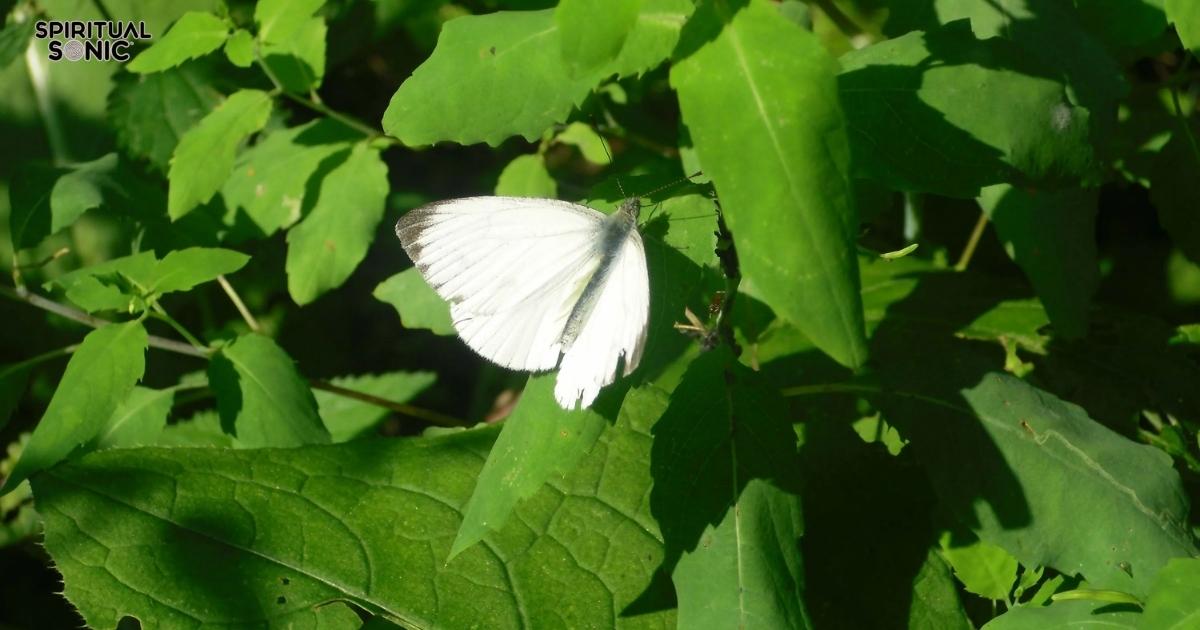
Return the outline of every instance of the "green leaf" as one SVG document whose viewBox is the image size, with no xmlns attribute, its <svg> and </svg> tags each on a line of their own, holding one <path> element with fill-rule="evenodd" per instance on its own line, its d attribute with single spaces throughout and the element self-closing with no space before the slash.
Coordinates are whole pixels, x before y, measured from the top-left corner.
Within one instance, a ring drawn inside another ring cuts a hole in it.
<svg viewBox="0 0 1200 630">
<path fill-rule="evenodd" d="M 1200 57 L 1200 5 L 1188 0 L 1165 0 L 1165 10 L 1169 21 L 1173 23 L 1183 45 L 1196 55 Z"/>
<path fill-rule="evenodd" d="M 534 494 L 552 477 L 561 478 L 566 476 L 592 447 L 608 424 L 605 418 L 594 409 L 566 411 L 554 399 L 554 373 L 531 376 L 515 410 L 504 422 L 503 429 L 478 476 L 474 490 L 464 510 L 463 520 L 450 551 L 451 558 L 484 539 L 486 534 L 505 525 L 518 502 Z"/>
<path fill-rule="evenodd" d="M 854 241 L 858 229 L 849 180 L 849 153 L 842 114 L 835 99 L 835 64 L 812 35 L 785 19 L 766 0 L 755 0 L 737 13 L 723 1 L 706 4 L 691 21 L 697 30 L 680 45 L 694 51 L 671 68 L 671 84 L 678 91 L 681 109 L 699 157 L 715 186 L 737 250 L 743 276 L 774 311 L 800 329 L 839 363 L 857 368 L 867 358 Z M 709 40 L 706 32 L 720 30 Z"/>
<path fill-rule="evenodd" d="M 848 121 L 858 174 L 901 190 L 974 198 L 985 185 L 1017 181 L 1038 183 L 1077 182 L 1092 175 L 1096 167 L 1089 135 L 1090 112 L 1069 102 L 1062 83 L 1045 75 L 1019 48 L 1002 39 L 977 40 L 966 22 L 956 22 L 926 33 L 915 32 L 846 54 L 840 60 L 844 69 L 839 78 L 839 90 Z"/>
<path fill-rule="evenodd" d="M 340 286 L 350 275 L 366 255 L 384 211 L 388 190 L 387 167 L 380 157 L 380 151 L 360 143 L 322 179 L 318 198 L 310 213 L 287 233 L 288 248 L 286 266 L 289 293 L 297 304 L 303 305 L 311 302 L 324 293 Z"/>
<path fill-rule="evenodd" d="M 1140 627 L 1144 630 L 1164 630 L 1171 629 L 1180 630 L 1192 626 L 1200 617 L 1200 559 L 1192 558 L 1177 558 L 1171 560 L 1159 574 L 1146 602 L 1144 614 Z"/>
<path fill-rule="evenodd" d="M 551 198 L 557 198 L 557 183 L 548 172 L 542 154 L 527 154 L 518 156 L 507 165 L 501 173 L 498 179 L 495 190 L 495 195 L 508 196 Z"/>
<path fill-rule="evenodd" d="M 68 299 L 90 312 L 105 310 L 123 311 L 128 309 L 134 296 L 140 293 L 135 287 L 146 287 L 154 276 L 157 261 L 152 251 L 135 254 L 88 266 L 68 273 L 58 277 L 52 282 L 65 290 Z"/>
<path fill-rule="evenodd" d="M 279 229 L 292 225 L 301 218 L 309 180 L 324 161 L 337 153 L 351 148 L 350 142 L 357 139 L 357 135 L 342 124 L 325 117 L 307 124 L 266 134 L 264 138 L 238 157 L 234 170 L 222 188 L 222 196 L 230 210 L 242 210 L 266 237 Z"/>
<path fill-rule="evenodd" d="M 369 434 L 390 414 L 389 410 L 366 402 L 320 390 L 313 390 L 321 417 L 334 443 L 344 442 Z M 333 385 L 376 396 L 393 402 L 402 403 L 408 402 L 434 383 L 438 377 L 434 372 L 419 371 L 415 372 L 391 372 L 382 374 L 341 377 L 332 380 Z"/>
<path fill-rule="evenodd" d="M 141 53 L 126 66 L 128 71 L 140 74 L 157 72 L 177 66 L 184 62 L 211 53 L 224 45 L 231 29 L 222 18 L 207 12 L 192 11 L 184 14 L 161 38 L 156 38 L 152 46 Z"/>
<path fill-rule="evenodd" d="M 561 53 L 571 75 L 576 76 L 590 71 L 614 59 L 619 54 L 628 35 L 636 23 L 639 11 L 640 0 L 562 0 L 554 12 L 555 23 L 560 33 Z"/>
<path fill-rule="evenodd" d="M 1095 222 L 1098 194 L 1096 190 L 1071 189 L 1029 192 L 1006 184 L 983 189 L 979 202 L 996 228 L 997 233 L 1010 257 L 1022 268 L 1045 307 L 1059 337 L 1065 339 L 1082 337 L 1087 331 L 1091 299 L 1100 281 L 1095 238 Z"/>
<path fill-rule="evenodd" d="M 325 72 L 326 38 L 327 28 L 323 18 L 317 17 L 306 21 L 286 40 L 278 42 L 265 40 L 261 48 L 261 53 L 266 64 L 285 89 L 291 92 L 305 94 L 320 87 Z"/>
<path fill-rule="evenodd" d="M 162 72 L 147 75 L 117 74 L 108 101 L 107 117 L 115 131 L 119 145 L 131 155 L 147 158 L 159 169 L 166 173 L 172 155 L 183 134 L 222 102 L 222 95 L 213 84 L 210 67 L 200 62 L 193 62 Z"/>
<path fill-rule="evenodd" d="M 413 147 L 447 140 L 463 144 L 485 142 L 494 146 L 515 134 L 535 142 L 552 123 L 561 122 L 602 80 L 615 73 L 621 77 L 638 75 L 664 62 L 674 46 L 682 25 L 692 8 L 687 0 L 646 0 L 618 58 L 594 71 L 572 78 L 560 52 L 561 40 L 553 10 L 505 12 L 463 17 L 445 23 L 433 54 L 405 81 L 393 96 L 383 118 L 384 131 Z M 448 84 L 444 77 L 455 77 Z"/>
<path fill-rule="evenodd" d="M 217 279 L 218 276 L 232 273 L 242 268 L 251 258 L 247 255 L 227 249 L 194 247 L 170 252 L 156 265 L 147 290 L 161 294 L 189 290 L 197 285 Z"/>
<path fill-rule="evenodd" d="M 611 158 L 603 138 L 587 124 L 575 122 L 569 124 L 553 138 L 555 142 L 576 146 L 585 159 L 595 164 L 602 165 L 607 165 L 611 163 Z"/>
<path fill-rule="evenodd" d="M 162 430 L 155 444 L 163 446 L 199 446 L 229 448 L 239 448 L 240 445 L 235 437 L 223 431 L 219 414 L 215 411 L 210 410 L 201 412 L 188 419 L 169 425 Z"/>
<path fill-rule="evenodd" d="M 983 626 L 982 630 L 1074 630 L 1087 627 L 1099 627 L 1116 630 L 1141 628 L 1140 621 L 1142 615 L 1134 608 L 1117 606 L 1104 602 L 1078 601 L 1056 602 L 1049 606 L 1022 606 L 1016 607 L 993 619 Z"/>
<path fill-rule="evenodd" d="M 222 424 L 227 433 L 235 434 L 239 445 L 250 448 L 273 446 L 293 446 L 328 442 L 330 438 L 317 412 L 316 402 L 308 385 L 298 372 L 291 358 L 269 338 L 253 333 L 241 336 L 221 349 L 211 360 L 208 372 L 210 385 L 216 396 Z"/>
<path fill-rule="evenodd" d="M 183 216 L 198 205 L 208 202 L 228 177 L 233 167 L 237 146 L 249 135 L 263 128 L 272 109 L 272 97 L 265 92 L 257 90 L 239 90 L 185 133 L 174 150 L 169 175 L 168 213 L 173 220 Z"/>
<path fill-rule="evenodd" d="M 61 461 L 102 432 L 106 423 L 143 374 L 147 334 L 141 323 L 137 321 L 103 326 L 89 333 L 72 356 L 44 414 L 13 470 L 0 489 L 0 493 L 10 492 L 24 479 Z"/>
<path fill-rule="evenodd" d="M 651 446 L 647 427 L 631 418 L 611 428 L 566 479 L 556 480 L 518 508 L 518 518 L 450 562 L 445 561 L 462 510 L 497 430 L 489 428 L 420 439 L 363 440 L 341 445 L 279 450 L 163 449 L 106 450 L 38 477 L 33 486 L 38 509 L 46 518 L 46 546 L 65 578 L 65 594 L 91 627 L 112 627 L 127 614 L 148 627 L 255 625 L 311 626 L 313 612 L 338 599 L 407 627 L 487 628 L 594 627 L 675 627 L 668 586 L 649 594 L 650 613 L 633 616 L 624 610 L 646 588 L 663 553 L 655 524 L 644 507 L 652 483 L 645 469 Z"/>
<path fill-rule="evenodd" d="M 34 33 L 36 21 L 27 17 L 23 22 L 14 22 L 0 29 L 0 70 L 6 68 L 15 60 L 24 54 L 29 45 Z"/>
<path fill-rule="evenodd" d="M 230 62 L 239 67 L 247 68 L 253 65 L 255 52 L 256 43 L 252 34 L 244 29 L 236 29 L 226 42 L 224 48 L 225 53 Z"/>
<path fill-rule="evenodd" d="M 1175 132 L 1154 161 L 1152 178 L 1151 199 L 1156 207 L 1160 223 L 1170 236 L 1175 245 L 1192 261 L 1200 264 L 1200 213 L 1196 212 L 1200 204 L 1200 188 L 1196 185 L 1200 172 L 1200 141 L 1187 133 L 1193 129 L 1181 129 Z"/>
<path fill-rule="evenodd" d="M 93 438 L 89 445 L 89 450 L 95 450 L 118 447 L 144 446 L 156 444 L 167 422 L 167 418 L 174 400 L 174 389 L 166 389 L 158 390 L 136 386 L 118 406 L 102 431 Z"/>
<path fill-rule="evenodd" d="M 285 42 L 296 36 L 298 32 L 303 30 L 315 12 L 323 6 L 325 0 L 265 0 L 256 4 L 254 16 L 258 29 L 258 37 L 260 42 Z"/>
<path fill-rule="evenodd" d="M 377 299 L 392 305 L 396 310 L 404 327 L 410 329 L 427 329 L 438 335 L 456 335 L 453 325 L 448 305 L 425 281 L 415 267 L 393 276 L 376 287 L 372 295 Z"/>
<path fill-rule="evenodd" d="M 113 187 L 112 174 L 118 163 L 117 154 L 111 153 L 92 161 L 62 169 L 29 165 L 22 174 L 13 180 L 10 191 L 11 214 L 9 219 L 14 248 L 21 249 L 36 246 L 47 237 L 71 225 L 84 213 L 103 204 L 105 190 Z"/>
<path fill-rule="evenodd" d="M 754 372 L 737 364 L 723 345 L 694 359 L 672 396 L 668 407 L 655 425 L 651 465 L 654 486 L 650 495 L 650 509 L 662 529 L 666 551 L 664 569 L 671 573 L 679 601 L 679 627 L 738 628 L 742 627 L 803 628 L 809 625 L 803 606 L 803 571 L 799 543 L 803 530 L 797 484 L 799 476 L 794 434 L 786 419 L 786 407 L 776 393 L 759 383 Z"/>
<path fill-rule="evenodd" d="M 1002 548 L 980 540 L 974 540 L 968 544 L 962 544 L 949 532 L 945 532 L 940 539 L 941 553 L 954 570 L 954 574 L 963 584 L 967 591 L 989 599 L 1007 601 L 1017 577 L 1018 561 Z"/>
<path fill-rule="evenodd" d="M 1186 501 L 1169 457 L 1155 448 L 1131 442 L 1090 419 L 1082 409 L 1007 375 L 991 372 L 953 396 L 945 390 L 978 371 L 970 362 L 933 343 L 924 343 L 925 353 L 944 352 L 945 362 L 963 375 L 955 377 L 934 369 L 918 375 L 912 366 L 896 360 L 889 382 L 890 391 L 903 392 L 887 402 L 884 412 L 898 426 L 922 459 L 946 508 L 983 540 L 1004 548 L 1026 566 L 1048 565 L 1069 574 L 1080 572 L 1090 585 L 1145 596 L 1157 572 L 1170 558 L 1196 553 L 1186 527 Z M 880 360 L 895 359 L 886 351 Z"/>
</svg>

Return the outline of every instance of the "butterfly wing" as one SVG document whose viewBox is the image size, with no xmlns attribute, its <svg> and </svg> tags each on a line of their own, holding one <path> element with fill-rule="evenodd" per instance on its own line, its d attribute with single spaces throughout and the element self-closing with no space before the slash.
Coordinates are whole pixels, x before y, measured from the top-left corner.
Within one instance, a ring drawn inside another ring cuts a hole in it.
<svg viewBox="0 0 1200 630">
<path fill-rule="evenodd" d="M 640 234 L 633 228 L 624 240 L 609 269 L 594 307 L 563 357 L 555 388 L 555 398 L 564 408 L 573 409 L 577 401 L 585 408 L 590 407 L 601 388 L 615 381 L 619 359 L 624 358 L 624 375 L 630 374 L 639 364 L 645 342 L 649 311 L 649 282 L 644 248 Z"/>
<path fill-rule="evenodd" d="M 454 327 L 467 345 L 487 359 L 508 368 L 533 371 L 555 368 L 561 351 L 561 335 L 576 299 L 601 262 L 597 245 L 605 216 L 588 207 L 556 200 L 506 197 L 475 197 L 434 203 L 409 211 L 396 225 L 397 236 L 427 282 L 450 304 Z"/>
</svg>

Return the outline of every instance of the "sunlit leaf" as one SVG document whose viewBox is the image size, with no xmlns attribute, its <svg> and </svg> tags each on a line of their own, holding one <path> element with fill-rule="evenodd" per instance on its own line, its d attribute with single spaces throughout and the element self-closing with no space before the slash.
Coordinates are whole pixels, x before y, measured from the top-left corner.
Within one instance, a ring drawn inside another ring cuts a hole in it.
<svg viewBox="0 0 1200 630">
<path fill-rule="evenodd" d="M 207 12 L 192 11 L 184 14 L 164 35 L 155 39 L 152 46 L 135 57 L 126 67 L 132 73 L 149 73 L 162 71 L 179 65 L 186 61 L 205 55 L 218 49 L 225 43 L 231 28 L 222 18 Z"/>
</svg>

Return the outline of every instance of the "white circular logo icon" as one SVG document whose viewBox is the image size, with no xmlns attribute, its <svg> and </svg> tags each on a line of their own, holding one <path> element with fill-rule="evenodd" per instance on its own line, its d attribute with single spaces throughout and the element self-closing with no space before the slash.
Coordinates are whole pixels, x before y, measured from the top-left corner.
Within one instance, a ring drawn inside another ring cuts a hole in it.
<svg viewBox="0 0 1200 630">
<path fill-rule="evenodd" d="M 84 45 L 79 40 L 72 39 L 65 42 L 63 49 L 63 53 L 66 59 L 73 62 L 78 61 L 84 57 L 85 53 Z"/>
</svg>

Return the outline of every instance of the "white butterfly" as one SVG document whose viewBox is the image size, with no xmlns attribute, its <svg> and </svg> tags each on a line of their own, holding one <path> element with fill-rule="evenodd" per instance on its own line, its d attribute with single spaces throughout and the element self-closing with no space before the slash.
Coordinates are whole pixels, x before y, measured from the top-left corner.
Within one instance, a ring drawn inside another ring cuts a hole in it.
<svg viewBox="0 0 1200 630">
<path fill-rule="evenodd" d="M 590 406 L 601 388 L 615 381 L 619 359 L 624 358 L 624 375 L 630 374 L 639 363 L 644 346 L 648 321 L 649 283 L 643 242 L 636 226 L 640 208 L 637 199 L 628 199 L 609 217 L 587 206 L 551 199 L 504 197 L 474 197 L 431 203 L 408 212 L 396 223 L 396 235 L 424 278 L 451 307 L 453 326 L 467 345 L 488 360 L 512 369 L 536 371 L 560 367 L 555 389 L 556 400 L 566 409 Z"/>
</svg>

